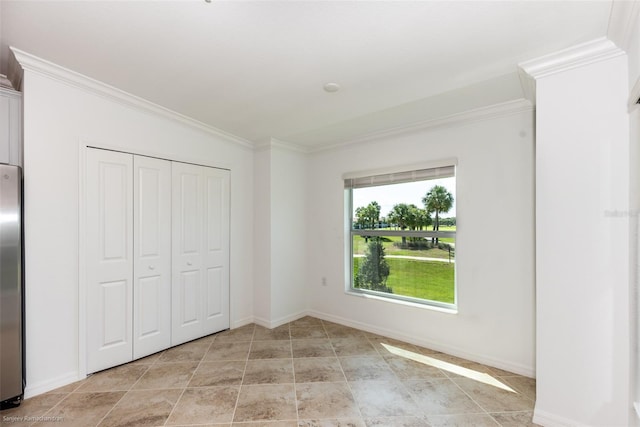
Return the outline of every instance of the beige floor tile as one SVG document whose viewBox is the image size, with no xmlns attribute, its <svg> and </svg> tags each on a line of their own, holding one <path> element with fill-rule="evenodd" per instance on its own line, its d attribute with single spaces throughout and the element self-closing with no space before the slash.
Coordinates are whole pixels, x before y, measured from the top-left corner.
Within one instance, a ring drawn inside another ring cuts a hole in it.
<svg viewBox="0 0 640 427">
<path fill-rule="evenodd" d="M 337 356 L 377 356 L 379 355 L 377 351 L 369 341 L 365 338 L 331 338 L 330 341 Z"/>
<path fill-rule="evenodd" d="M 235 329 L 224 331 L 214 335 L 215 339 L 214 342 L 240 342 L 251 341 L 253 338 L 254 332 L 256 325 L 250 324 Z"/>
<path fill-rule="evenodd" d="M 261 326 L 256 326 L 254 335 L 253 339 L 257 341 L 270 340 L 290 340 L 289 325 L 287 324 L 282 326 L 271 329 L 266 328 Z"/>
<path fill-rule="evenodd" d="M 300 326 L 323 326 L 324 322 L 324 321 L 320 320 L 320 319 L 309 316 L 306 316 L 291 322 L 288 324 L 291 326 L 299 327 Z"/>
<path fill-rule="evenodd" d="M 10 417 L 11 425 L 18 427 L 31 425 L 42 415 L 51 424 L 66 426 L 115 426 L 119 425 L 150 426 L 251 427 L 367 427 L 482 426 L 531 427 L 536 388 L 535 380 L 481 364 L 360 330 L 310 317 L 306 317 L 273 329 L 252 324 L 205 337 L 93 375 L 86 379 L 24 401 L 20 407 L 1 412 L 2 417 Z M 479 373 L 479 378 L 502 382 L 511 392 L 471 379 Z"/>
<path fill-rule="evenodd" d="M 391 369 L 401 380 L 426 379 L 446 378 L 446 376 L 441 370 L 426 363 L 406 358 L 393 355 L 394 356 L 386 356 L 385 359 Z"/>
<path fill-rule="evenodd" d="M 171 390 L 157 390 L 129 391 L 108 414 L 99 425 L 99 427 L 152 426 L 163 425 L 177 401 L 182 393 L 182 389 L 173 389 Z"/>
<path fill-rule="evenodd" d="M 211 344 L 211 340 L 197 340 L 190 342 L 169 349 L 163 352 L 163 354 L 157 359 L 157 363 L 177 362 L 196 361 L 201 361 Z"/>
<path fill-rule="evenodd" d="M 241 385 L 246 363 L 243 361 L 219 361 L 215 362 L 201 362 L 194 373 L 187 387 L 209 387 L 214 386 L 237 385 Z"/>
<path fill-rule="evenodd" d="M 294 358 L 317 357 L 326 357 L 335 356 L 335 353 L 329 339 L 299 339 L 299 340 L 291 340 L 293 356 Z"/>
<path fill-rule="evenodd" d="M 386 380 L 395 380 L 396 376 L 382 357 L 357 356 L 355 357 L 343 357 L 339 358 L 344 373 L 348 381 Z"/>
<path fill-rule="evenodd" d="M 187 388 L 179 399 L 165 425 L 196 424 L 228 423 L 232 421 L 234 409 L 237 401 L 239 388 L 238 386 L 225 386 L 221 387 L 199 388 Z"/>
<path fill-rule="evenodd" d="M 286 383 L 290 384 L 294 382 L 293 368 L 292 359 L 267 359 L 263 360 L 249 360 L 247 363 L 243 381 L 244 385 L 261 384 L 282 384 Z"/>
<path fill-rule="evenodd" d="M 369 334 L 367 337 L 371 344 L 378 350 L 380 354 L 384 356 L 393 354 L 393 350 L 403 350 L 418 353 L 418 348 L 414 345 L 387 337 Z"/>
<path fill-rule="evenodd" d="M 286 358 L 292 358 L 291 344 L 290 340 L 278 340 L 276 341 L 253 341 L 249 354 L 249 359 L 263 359 Z"/>
<path fill-rule="evenodd" d="M 296 421 L 292 420 L 288 420 L 286 421 L 267 421 L 249 422 L 233 423 L 233 427 L 297 427 L 298 425 Z"/>
<path fill-rule="evenodd" d="M 530 378 L 521 376 L 510 376 L 508 377 L 499 377 L 498 380 L 506 382 L 510 386 L 517 391 L 530 399 L 535 400 L 536 398 L 536 383 L 535 379 Z"/>
<path fill-rule="evenodd" d="M 161 357 L 164 352 L 165 351 L 162 351 L 155 353 L 145 357 L 135 360 L 129 364 L 141 364 L 150 365 L 154 363 Z"/>
<path fill-rule="evenodd" d="M 366 418 L 365 421 L 367 427 L 429 427 L 429 424 L 423 419 L 419 417 L 414 416 L 410 416 L 400 417 L 395 416 L 393 417 L 386 417 Z"/>
<path fill-rule="evenodd" d="M 298 415 L 300 419 L 342 418 L 361 417 L 354 398 L 346 382 L 336 382 L 334 383 L 305 383 L 296 385 L 296 395 L 298 407 Z"/>
<path fill-rule="evenodd" d="M 528 411 L 533 410 L 534 402 L 525 396 L 516 392 L 507 391 L 497 387 L 479 382 L 468 378 L 456 378 L 452 380 L 461 388 L 479 405 L 488 412 Z"/>
<path fill-rule="evenodd" d="M 300 420 L 297 425 L 299 427 L 366 427 L 364 420 L 357 418 L 345 418 L 343 419 L 328 419 L 306 420 Z"/>
<path fill-rule="evenodd" d="M 61 402 L 45 414 L 46 417 L 59 417 L 60 421 L 53 424 L 68 427 L 84 427 L 97 425 L 101 420 L 125 394 L 124 390 L 115 392 L 71 393 Z"/>
<path fill-rule="evenodd" d="M 445 374 L 451 378 L 460 378 L 466 376 L 466 373 L 461 374 L 459 368 L 463 368 L 462 372 L 468 372 L 472 375 L 481 374 L 487 374 L 493 377 L 497 377 L 491 367 L 480 363 L 441 353 L 439 354 L 428 355 L 428 357 L 439 360 L 445 363 L 448 367 L 441 368 Z"/>
<path fill-rule="evenodd" d="M 401 416 L 422 415 L 421 411 L 414 401 L 409 393 L 400 382 L 394 381 L 359 381 L 350 383 L 351 390 L 359 407 L 362 416 L 367 417 L 380 417 Z"/>
<path fill-rule="evenodd" d="M 149 365 L 127 364 L 96 373 L 87 378 L 81 386 L 76 389 L 77 392 L 104 391 L 125 391 L 130 389 L 143 375 L 148 369 Z"/>
<path fill-rule="evenodd" d="M 327 333 L 330 338 L 354 338 L 367 339 L 367 334 L 360 330 L 353 328 L 339 325 L 333 326 L 334 325 L 326 326 L 325 324 L 325 329 Z"/>
<path fill-rule="evenodd" d="M 346 379 L 343 373 L 341 365 L 336 357 L 327 357 L 325 358 L 306 358 L 294 359 L 293 363 L 296 383 L 317 382 L 342 382 Z"/>
<path fill-rule="evenodd" d="M 294 387 L 293 384 L 281 384 L 277 385 L 254 385 L 242 386 L 238 401 L 233 422 L 260 421 L 291 420 L 296 420 L 296 408 Z"/>
<path fill-rule="evenodd" d="M 228 360 L 247 360 L 248 355 L 251 342 L 222 342 L 214 341 L 203 359 L 205 361 Z"/>
<path fill-rule="evenodd" d="M 181 362 L 177 363 L 169 363 L 155 364 L 149 367 L 147 371 L 134 386 L 133 389 L 139 390 L 146 389 L 156 389 L 183 388 L 187 386 L 198 364 L 197 362 Z"/>
<path fill-rule="evenodd" d="M 541 427 L 537 424 L 533 423 L 533 411 L 527 411 L 525 412 L 497 413 L 489 414 L 503 427 Z"/>
<path fill-rule="evenodd" d="M 481 414 L 462 414 L 438 416 L 430 416 L 426 417 L 427 422 L 433 427 L 498 427 L 499 425 L 489 415 L 480 413 Z"/>
<path fill-rule="evenodd" d="M 319 325 L 320 326 L 291 326 L 290 329 L 291 339 L 312 339 L 329 338 L 323 326 Z"/>
<path fill-rule="evenodd" d="M 65 386 L 61 387 L 60 387 L 49 392 L 50 393 L 55 393 L 59 394 L 61 393 L 65 394 L 66 393 L 70 393 L 75 391 L 84 384 L 87 380 L 88 379 L 84 379 L 84 380 L 74 382 Z"/>
<path fill-rule="evenodd" d="M 480 413 L 484 411 L 475 403 L 458 386 L 448 379 L 437 379 L 435 380 L 415 380 L 405 381 L 404 384 L 423 413 L 427 415 L 463 414 L 468 413 Z"/>
<path fill-rule="evenodd" d="M 0 420 L 3 420 L 2 425 L 8 425 L 18 427 L 29 426 L 34 422 L 36 418 L 42 416 L 48 411 L 68 396 L 68 393 L 50 392 L 26 399 L 17 407 L 4 410 L 0 413 Z"/>
</svg>

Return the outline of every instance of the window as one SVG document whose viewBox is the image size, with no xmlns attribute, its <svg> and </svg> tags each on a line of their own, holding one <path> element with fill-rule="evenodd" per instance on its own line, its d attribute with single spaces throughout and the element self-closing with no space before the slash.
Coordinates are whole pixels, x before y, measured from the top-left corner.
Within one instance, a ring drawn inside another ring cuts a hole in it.
<svg viewBox="0 0 640 427">
<path fill-rule="evenodd" d="M 348 274 L 350 291 L 455 309 L 456 300 L 455 277 L 456 229 L 456 189 L 455 166 L 448 165 L 440 167 L 358 177 L 345 179 L 345 193 L 347 204 L 346 220 L 349 231 L 347 246 L 349 250 Z"/>
</svg>

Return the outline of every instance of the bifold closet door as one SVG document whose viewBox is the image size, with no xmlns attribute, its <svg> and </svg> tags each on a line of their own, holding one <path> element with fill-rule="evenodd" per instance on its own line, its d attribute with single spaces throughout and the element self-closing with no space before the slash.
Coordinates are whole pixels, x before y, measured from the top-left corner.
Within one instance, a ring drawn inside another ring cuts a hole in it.
<svg viewBox="0 0 640 427">
<path fill-rule="evenodd" d="M 172 345 L 176 345 L 229 327 L 229 171 L 174 162 L 172 166 L 173 183 L 172 212 L 173 249 L 172 254 Z"/>
<path fill-rule="evenodd" d="M 87 363 L 88 372 L 94 372 L 132 360 L 133 266 L 133 179 L 132 175 L 133 155 L 95 149 L 87 149 L 86 180 L 87 286 L 87 342 L 88 346 Z"/>
<path fill-rule="evenodd" d="M 134 235 L 133 333 L 133 358 L 137 359 L 155 353 L 171 346 L 171 162 L 143 156 L 134 156 L 133 162 L 134 178 L 134 207 L 133 211 L 134 225 L 133 229 Z"/>
</svg>

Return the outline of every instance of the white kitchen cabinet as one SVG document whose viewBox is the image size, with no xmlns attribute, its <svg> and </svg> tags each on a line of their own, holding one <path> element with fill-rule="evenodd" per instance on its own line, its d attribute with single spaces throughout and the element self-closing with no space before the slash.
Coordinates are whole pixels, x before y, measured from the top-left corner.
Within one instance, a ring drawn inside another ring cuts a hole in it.
<svg viewBox="0 0 640 427">
<path fill-rule="evenodd" d="M 14 165 L 23 166 L 22 161 L 22 93 L 4 87 L 0 87 L 0 163 L 5 163 Z"/>
<path fill-rule="evenodd" d="M 112 151 L 91 148 L 87 150 L 86 180 L 87 334 L 87 372 L 93 372 L 140 358 L 166 348 L 229 328 L 229 171 Z"/>
</svg>

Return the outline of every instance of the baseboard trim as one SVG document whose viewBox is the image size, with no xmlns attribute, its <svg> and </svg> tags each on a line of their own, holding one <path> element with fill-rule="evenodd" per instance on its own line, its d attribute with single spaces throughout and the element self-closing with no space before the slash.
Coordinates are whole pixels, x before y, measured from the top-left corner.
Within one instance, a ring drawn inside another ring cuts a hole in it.
<svg viewBox="0 0 640 427">
<path fill-rule="evenodd" d="M 250 316 L 245 318 L 236 320 L 231 323 L 230 329 L 233 329 L 241 327 L 256 322 L 254 316 Z"/>
<path fill-rule="evenodd" d="M 533 423 L 541 425 L 547 427 L 574 427 L 582 425 L 576 421 L 572 420 L 553 414 L 540 410 L 536 408 L 534 411 L 533 420 L 532 418 Z"/>
<path fill-rule="evenodd" d="M 78 374 L 78 372 L 74 371 L 57 377 L 52 379 L 36 383 L 31 385 L 27 384 L 24 397 L 29 398 L 36 396 L 81 380 L 87 378 Z"/>
<path fill-rule="evenodd" d="M 471 353 L 455 347 L 441 343 L 433 341 L 417 339 L 412 336 L 406 335 L 394 330 L 373 326 L 368 324 L 313 310 L 309 310 L 305 314 L 325 320 L 352 327 L 376 334 L 399 340 L 463 358 L 528 377 L 535 378 L 535 368 L 509 362 L 480 354 Z"/>
<path fill-rule="evenodd" d="M 272 329 L 285 324 L 299 319 L 307 315 L 311 315 L 306 309 L 297 313 L 285 316 L 274 320 L 270 320 L 259 317 L 253 316 L 253 322 L 260 326 Z"/>
</svg>

